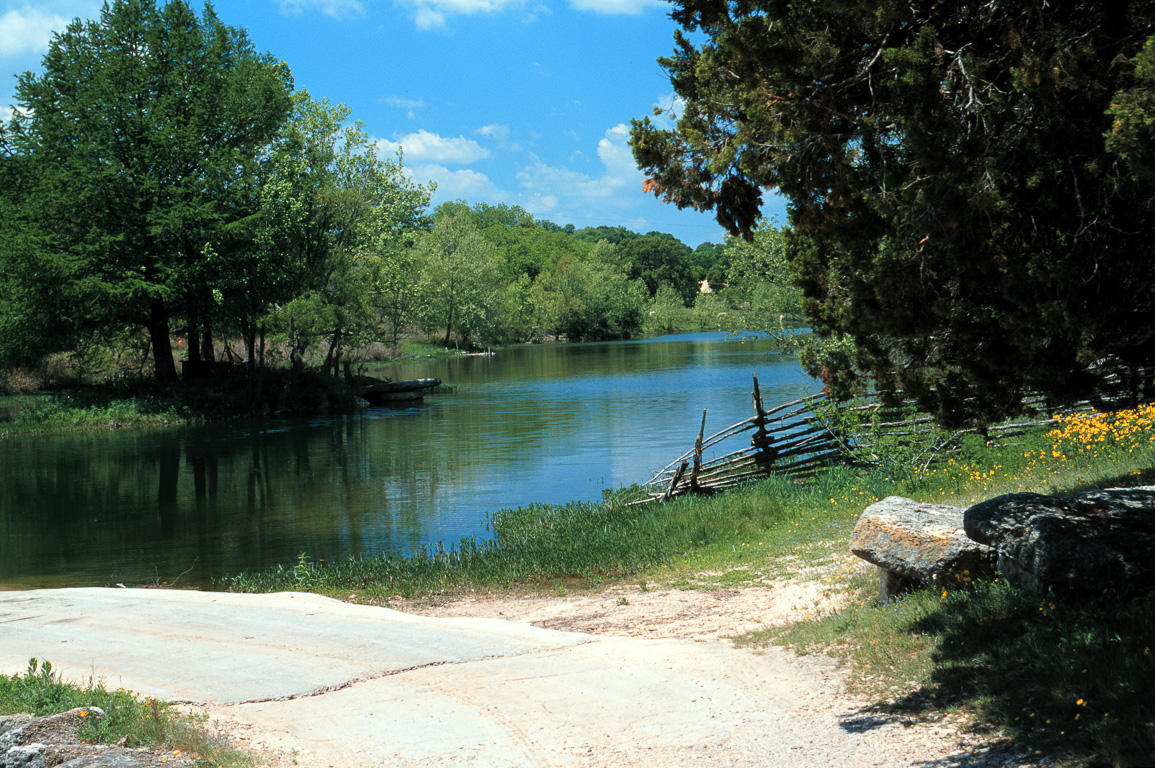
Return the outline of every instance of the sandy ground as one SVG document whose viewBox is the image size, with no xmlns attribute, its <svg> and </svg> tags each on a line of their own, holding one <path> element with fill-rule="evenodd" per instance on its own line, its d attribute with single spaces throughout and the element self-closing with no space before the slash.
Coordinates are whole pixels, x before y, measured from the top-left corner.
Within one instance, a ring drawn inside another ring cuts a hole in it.
<svg viewBox="0 0 1155 768">
<path fill-rule="evenodd" d="M 436 601 L 390 600 L 389 608 L 429 616 L 445 617 L 460 616 L 504 619 L 552 629 L 606 635 L 651 638 L 710 639 L 732 637 L 765 627 L 793 623 L 838 609 L 849 597 L 833 588 L 830 575 L 834 567 L 873 569 L 873 566 L 841 560 L 836 565 L 789 579 L 776 579 L 756 587 L 684 589 L 656 588 L 643 589 L 640 585 L 615 586 L 595 593 L 566 595 L 532 594 L 513 596 L 502 594 L 474 594 Z"/>
</svg>

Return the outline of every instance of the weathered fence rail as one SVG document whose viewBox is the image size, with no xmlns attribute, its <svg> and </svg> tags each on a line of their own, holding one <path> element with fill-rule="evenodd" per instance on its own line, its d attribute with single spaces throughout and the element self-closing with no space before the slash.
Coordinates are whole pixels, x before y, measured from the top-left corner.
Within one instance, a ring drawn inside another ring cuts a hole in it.
<svg viewBox="0 0 1155 768">
<path fill-rule="evenodd" d="M 887 406 L 874 401 L 853 405 L 837 404 L 819 393 L 765 410 L 757 378 L 753 377 L 754 415 L 707 437 L 705 409 L 693 447 L 664 467 L 648 481 L 649 495 L 634 504 L 665 500 L 687 493 L 714 493 L 761 477 L 776 475 L 797 479 L 809 478 L 822 468 L 838 464 L 880 466 L 897 452 L 917 471 L 924 471 L 935 461 L 960 451 L 964 435 L 977 431 L 972 429 L 949 431 L 938 428 L 931 417 L 906 406 Z M 986 441 L 1003 444 L 1051 421 L 1056 413 L 1073 413 L 1093 410 L 1089 401 L 1056 410 L 1048 409 L 1043 397 L 1029 397 L 1024 404 L 1032 415 L 986 428 Z M 745 433 L 751 433 L 749 444 L 706 461 L 706 451 Z"/>
</svg>

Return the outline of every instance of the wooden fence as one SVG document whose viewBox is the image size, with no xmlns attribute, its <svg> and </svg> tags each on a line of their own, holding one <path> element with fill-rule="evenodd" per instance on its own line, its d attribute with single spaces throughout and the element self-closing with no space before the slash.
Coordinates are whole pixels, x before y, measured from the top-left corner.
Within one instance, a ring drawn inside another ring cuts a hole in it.
<svg viewBox="0 0 1155 768">
<path fill-rule="evenodd" d="M 915 471 L 925 471 L 933 462 L 960 451 L 963 436 L 976 430 L 942 430 L 935 425 L 933 418 L 906 406 L 893 407 L 870 401 L 849 405 L 835 403 L 819 393 L 766 410 L 762 401 L 757 376 L 753 378 L 754 415 L 706 438 L 706 413 L 705 409 L 694 447 L 658 471 L 647 484 L 649 495 L 634 504 L 665 500 L 687 493 L 714 493 L 761 477 L 779 475 L 801 480 L 811 477 L 818 469 L 834 465 L 879 466 L 897 453 Z M 986 440 L 994 443 L 1007 442 L 1051 421 L 1055 412 L 1047 409 L 1042 397 L 1031 397 L 1024 403 L 1034 415 L 987 428 Z M 707 451 L 744 433 L 751 433 L 749 445 L 706 460 Z M 1065 413 L 1093 410 L 1088 401 L 1061 410 Z"/>
</svg>

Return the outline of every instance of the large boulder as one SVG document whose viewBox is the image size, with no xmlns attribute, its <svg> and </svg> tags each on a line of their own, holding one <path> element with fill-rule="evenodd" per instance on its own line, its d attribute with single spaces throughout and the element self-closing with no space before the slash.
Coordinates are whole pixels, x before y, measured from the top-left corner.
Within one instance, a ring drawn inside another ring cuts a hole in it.
<svg viewBox="0 0 1155 768">
<path fill-rule="evenodd" d="M 964 509 L 956 507 L 923 503 L 896 496 L 886 498 L 866 508 L 861 515 L 851 537 L 850 548 L 853 553 L 878 567 L 880 578 L 880 599 L 886 599 L 901 591 L 932 582 L 953 583 L 964 578 L 985 577 L 995 572 L 996 551 L 968 538 L 963 529 Z"/>
<path fill-rule="evenodd" d="M 963 523 L 966 533 L 973 541 L 997 548 L 999 570 L 1010 583 L 1037 592 L 1053 586 L 1083 592 L 1100 592 L 1106 588 L 1122 592 L 1151 591 L 1155 586 L 1155 487 L 1107 489 L 1056 497 L 1032 493 L 1009 494 L 985 501 L 966 510 Z"/>
</svg>

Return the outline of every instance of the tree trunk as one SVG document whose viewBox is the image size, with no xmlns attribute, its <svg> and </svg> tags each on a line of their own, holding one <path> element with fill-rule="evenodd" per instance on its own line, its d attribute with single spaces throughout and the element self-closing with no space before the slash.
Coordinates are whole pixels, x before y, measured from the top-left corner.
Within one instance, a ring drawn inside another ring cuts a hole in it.
<svg viewBox="0 0 1155 768">
<path fill-rule="evenodd" d="M 155 298 L 150 300 L 150 314 L 147 327 L 149 332 L 153 354 L 156 380 L 161 383 L 168 383 L 175 382 L 177 378 L 169 332 L 167 307 L 162 299 Z"/>
<path fill-rule="evenodd" d="M 448 344 L 449 344 L 452 325 L 453 313 L 452 307 L 451 306 L 449 313 L 447 321 L 447 328 L 444 343 L 445 348 L 448 348 Z"/>
<path fill-rule="evenodd" d="M 333 331 L 330 344 L 323 363 L 321 370 L 323 374 L 327 375 L 331 372 L 337 374 L 337 361 L 341 329 L 338 328 Z"/>
<path fill-rule="evenodd" d="M 203 331 L 201 336 L 200 353 L 200 358 L 209 364 L 215 362 L 215 349 L 212 328 L 211 317 L 207 314 L 202 323 Z M 191 339 L 190 341 L 190 356 L 191 354 Z"/>
<path fill-rule="evenodd" d="M 196 371 L 201 360 L 200 351 L 199 318 L 195 299 L 188 300 L 187 315 L 188 315 L 186 340 L 187 342 L 187 352 L 188 360 L 192 369 Z"/>
<path fill-rule="evenodd" d="M 257 327 L 255 323 L 245 322 L 242 327 L 242 331 L 245 349 L 245 362 L 251 370 L 257 366 L 256 348 Z"/>
</svg>

